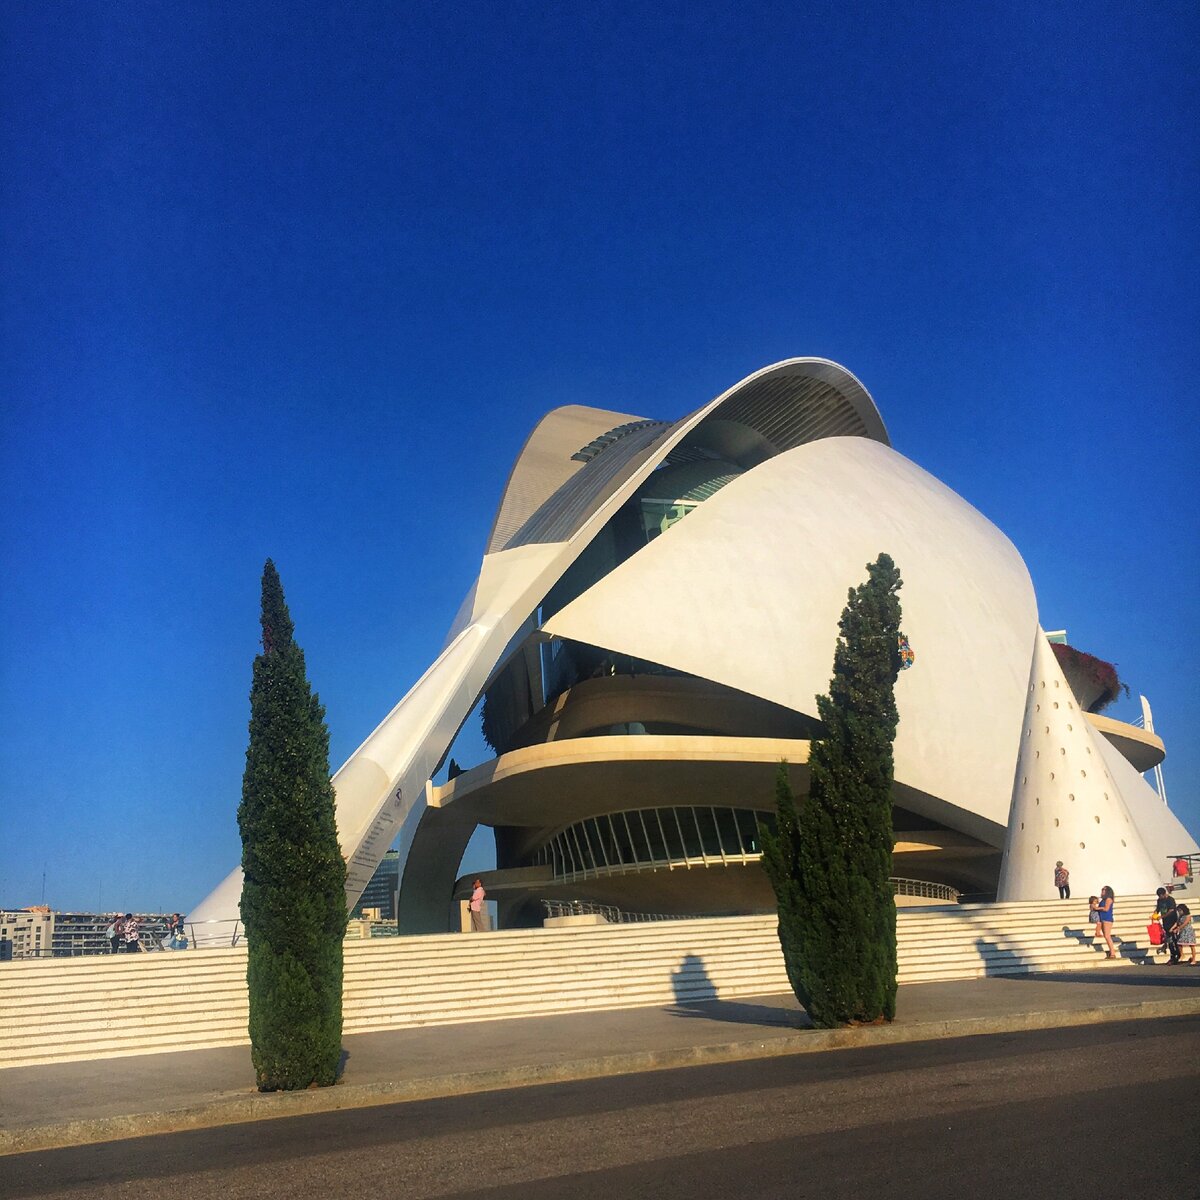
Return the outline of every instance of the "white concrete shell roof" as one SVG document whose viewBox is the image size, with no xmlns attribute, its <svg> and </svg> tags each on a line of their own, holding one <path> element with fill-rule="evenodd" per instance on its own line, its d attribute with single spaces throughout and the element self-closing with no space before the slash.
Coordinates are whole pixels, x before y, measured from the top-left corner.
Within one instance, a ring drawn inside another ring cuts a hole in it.
<svg viewBox="0 0 1200 1200">
<path fill-rule="evenodd" d="M 1023 560 L 1003 534 L 958 496 L 891 448 L 869 439 L 834 437 L 783 452 L 736 479 L 548 620 L 546 632 L 660 663 L 814 716 L 816 694 L 827 691 L 840 618 L 850 588 L 866 579 L 866 564 L 887 551 L 902 573 L 903 628 L 916 653 L 916 665 L 896 683 L 900 722 L 895 751 L 897 781 L 928 795 L 925 814 L 1000 847 L 1008 812 L 1031 654 L 1038 627 L 1034 594 Z"/>
<path fill-rule="evenodd" d="M 575 406 L 554 410 L 538 424 L 514 466 L 493 525 L 479 573 L 436 660 L 334 776 L 339 835 L 348 863 L 347 901 L 353 904 L 398 833 L 404 863 L 423 814 L 452 825 L 449 811 L 428 808 L 429 779 L 494 672 L 531 631 L 540 602 L 614 513 L 658 466 L 708 452 L 734 463 L 745 472 L 554 617 L 547 631 L 646 657 L 807 712 L 828 681 L 837 618 L 847 593 L 879 551 L 891 552 L 905 577 L 904 624 L 917 652 L 917 666 L 900 680 L 901 729 L 897 746 L 897 779 L 927 797 L 930 814 L 997 845 L 1007 817 L 1030 663 L 1038 633 L 1034 597 L 1023 562 L 1006 538 L 960 498 L 889 448 L 886 429 L 870 396 L 854 376 L 829 360 L 798 357 L 758 370 L 693 413 L 672 423 Z M 197 921 L 236 918 L 241 882 L 237 869 L 190 915 Z M 401 906 L 422 876 L 421 863 L 405 863 Z M 677 605 L 673 622 L 664 617 L 664 595 Z M 460 821 L 452 837 L 465 840 L 470 828 Z"/>
</svg>

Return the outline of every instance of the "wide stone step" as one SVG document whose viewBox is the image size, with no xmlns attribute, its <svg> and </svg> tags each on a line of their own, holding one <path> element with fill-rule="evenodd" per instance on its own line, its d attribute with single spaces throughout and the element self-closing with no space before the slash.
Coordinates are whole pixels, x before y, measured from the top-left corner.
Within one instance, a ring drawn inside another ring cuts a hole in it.
<svg viewBox="0 0 1200 1200">
<path fill-rule="evenodd" d="M 681 1003 L 789 991 L 773 915 L 552 930 L 514 930 L 467 936 L 454 934 L 345 943 L 344 1018 L 346 1032 L 475 1021 L 482 1011 L 495 1020 L 560 1012 Z M 0 1064 L 14 1065 L 246 1043 L 246 949 L 238 948 L 11 963 L 0 966 Z M 928 908 L 896 913 L 900 983 L 1061 970 L 1085 970 L 1153 960 L 1144 930 L 1154 897 L 1125 897 L 1118 899 L 1118 960 L 1106 960 L 1076 900 Z"/>
</svg>

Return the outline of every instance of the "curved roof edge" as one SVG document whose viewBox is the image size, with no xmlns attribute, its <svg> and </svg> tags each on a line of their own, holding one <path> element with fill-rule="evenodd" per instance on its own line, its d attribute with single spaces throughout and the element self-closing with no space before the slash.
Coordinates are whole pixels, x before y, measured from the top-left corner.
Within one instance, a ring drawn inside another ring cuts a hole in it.
<svg viewBox="0 0 1200 1200">
<path fill-rule="evenodd" d="M 505 484 L 488 539 L 485 553 L 490 553 L 503 548 L 531 515 L 536 512 L 561 485 L 584 467 L 584 461 L 572 457 L 585 445 L 615 427 L 642 419 L 632 415 L 579 405 L 566 405 L 550 410 L 537 423 L 529 434 L 515 460 Z"/>
<path fill-rule="evenodd" d="M 700 408 L 669 425 L 656 426 L 649 422 L 596 454 L 580 469 L 572 471 L 503 545 L 490 545 L 489 552 L 525 545 L 567 542 L 631 479 L 640 478 L 660 464 L 688 435 L 699 431 L 700 442 L 742 458 L 751 466 L 795 446 L 829 437 L 860 436 L 890 446 L 888 434 L 875 403 L 861 382 L 845 368 L 827 359 L 806 357 L 783 360 L 752 373 Z"/>
<path fill-rule="evenodd" d="M 829 436 L 862 436 L 891 446 L 889 435 L 874 400 L 859 379 L 839 364 L 824 358 L 801 357 L 782 360 L 753 372 L 706 406 L 676 424 L 680 425 L 701 413 L 701 425 L 710 421 L 732 421 L 753 429 L 767 439 L 775 454 Z"/>
</svg>

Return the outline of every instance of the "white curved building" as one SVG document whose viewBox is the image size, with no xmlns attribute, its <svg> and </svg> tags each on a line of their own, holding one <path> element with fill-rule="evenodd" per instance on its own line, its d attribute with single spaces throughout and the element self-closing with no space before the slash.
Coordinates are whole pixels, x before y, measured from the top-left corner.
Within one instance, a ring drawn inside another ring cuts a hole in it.
<svg viewBox="0 0 1200 1200">
<path fill-rule="evenodd" d="M 676 423 L 575 406 L 553 410 L 533 430 L 507 481 L 479 574 L 433 664 L 334 776 L 340 838 L 349 863 L 348 900 L 353 905 L 390 844 L 401 839 L 400 927 L 405 933 L 446 930 L 463 849 L 479 823 L 496 828 L 498 870 L 485 881 L 505 924 L 537 921 L 540 900 L 585 900 L 659 912 L 754 911 L 773 901 L 758 861 L 757 821 L 770 818 L 775 767 L 786 758 L 798 791 L 805 791 L 810 740 L 821 733 L 814 698 L 828 687 L 840 610 L 871 559 L 887 551 L 903 573 L 903 627 L 918 657 L 896 683 L 900 721 L 895 750 L 895 875 L 1010 900 L 1051 896 L 1054 862 L 1066 861 L 1080 890 L 1108 883 L 1119 893 L 1150 891 L 1169 874 L 1169 858 L 1199 847 L 1139 774 L 1162 761 L 1163 745 L 1153 733 L 1088 713 L 1072 691 L 1040 628 L 1033 586 L 1020 555 L 1001 532 L 956 494 L 893 449 L 867 390 L 846 369 L 822 359 L 792 359 L 763 369 Z M 496 756 L 437 787 L 430 780 L 481 697 L 484 732 Z M 235 870 L 191 916 L 198 921 L 236 917 L 241 875 Z"/>
</svg>

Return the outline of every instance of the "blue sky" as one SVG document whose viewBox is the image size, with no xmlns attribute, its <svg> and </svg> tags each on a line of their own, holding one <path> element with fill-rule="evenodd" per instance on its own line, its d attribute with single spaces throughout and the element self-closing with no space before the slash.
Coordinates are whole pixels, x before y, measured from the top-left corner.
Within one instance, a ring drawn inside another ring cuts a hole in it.
<svg viewBox="0 0 1200 1200">
<path fill-rule="evenodd" d="M 1007 533 L 1028 561 L 1046 628 L 1067 627 L 1075 645 L 1117 663 L 1123 679 L 1155 705 L 1172 808 L 1200 830 L 1196 361 L 1200 361 L 1200 11 L 1195 4 L 625 4 L 57 5 L 15 0 L 0 11 L 0 640 L 0 776 L 8 821 L 0 852 L 0 903 L 49 902 L 59 908 L 191 906 L 240 856 L 236 829 L 262 560 L 275 558 L 328 720 L 336 768 L 430 662 L 477 567 L 500 488 L 530 426 L 548 407 L 575 402 L 674 419 L 769 361 L 811 353 L 843 362 L 875 396 L 897 448 L 959 491 Z"/>
</svg>

